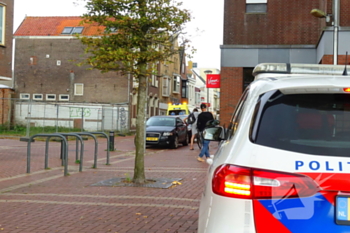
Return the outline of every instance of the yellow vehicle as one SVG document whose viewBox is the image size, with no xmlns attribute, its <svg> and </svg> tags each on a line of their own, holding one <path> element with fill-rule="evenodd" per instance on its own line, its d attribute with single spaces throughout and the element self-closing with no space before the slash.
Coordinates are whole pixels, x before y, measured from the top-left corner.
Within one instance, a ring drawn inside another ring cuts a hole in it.
<svg viewBox="0 0 350 233">
<path fill-rule="evenodd" d="M 186 103 L 176 103 L 174 104 L 170 103 L 168 104 L 167 115 L 189 115 L 190 113 L 188 106 Z"/>
</svg>

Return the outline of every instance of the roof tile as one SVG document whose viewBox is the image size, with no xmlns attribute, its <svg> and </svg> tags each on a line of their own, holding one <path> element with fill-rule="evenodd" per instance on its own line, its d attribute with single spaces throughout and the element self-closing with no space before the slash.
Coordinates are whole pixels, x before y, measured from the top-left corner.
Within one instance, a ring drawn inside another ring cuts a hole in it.
<svg viewBox="0 0 350 233">
<path fill-rule="evenodd" d="M 95 23 L 91 24 L 86 24 L 88 23 L 81 24 L 82 20 L 81 16 L 63 16 L 45 17 L 41 17 L 27 16 L 22 22 L 14 34 L 14 36 L 70 36 L 66 34 L 61 34 L 65 27 L 79 27 L 83 26 L 84 28 L 82 35 L 89 36 L 98 35 L 102 34 L 98 32 L 104 31 L 105 26 L 99 26 Z"/>
</svg>

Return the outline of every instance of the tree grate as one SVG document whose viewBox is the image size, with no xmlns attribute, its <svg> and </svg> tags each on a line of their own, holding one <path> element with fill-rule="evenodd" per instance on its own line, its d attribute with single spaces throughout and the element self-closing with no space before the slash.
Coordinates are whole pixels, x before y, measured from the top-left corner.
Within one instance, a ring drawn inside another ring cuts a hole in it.
<svg viewBox="0 0 350 233">
<path fill-rule="evenodd" d="M 113 179 L 104 180 L 97 183 L 90 185 L 93 186 L 98 186 L 119 187 L 136 187 L 157 188 L 161 188 L 165 189 L 169 188 L 173 185 L 175 185 L 183 178 L 149 178 L 145 184 L 136 184 L 131 182 L 131 179 L 123 178 L 111 178 Z"/>
</svg>

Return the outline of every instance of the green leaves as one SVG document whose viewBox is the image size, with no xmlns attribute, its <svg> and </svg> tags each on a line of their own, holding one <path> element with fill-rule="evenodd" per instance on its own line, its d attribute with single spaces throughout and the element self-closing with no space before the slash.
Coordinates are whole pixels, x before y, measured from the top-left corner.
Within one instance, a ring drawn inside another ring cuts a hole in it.
<svg viewBox="0 0 350 233">
<path fill-rule="evenodd" d="M 168 0 L 88 0 L 86 7 L 89 11 L 83 17 L 84 21 L 90 23 L 95 23 L 105 28 L 105 32 L 100 32 L 94 37 L 80 37 L 81 41 L 86 47 L 85 52 L 89 55 L 85 63 L 105 72 L 111 70 L 115 71 L 118 70 L 124 73 L 131 73 L 137 76 L 140 72 L 135 70 L 134 64 L 151 64 L 159 61 L 166 62 L 170 56 L 179 53 L 179 47 L 174 45 L 175 40 L 183 28 L 183 25 L 190 20 L 190 13 L 186 10 L 182 10 L 178 8 L 181 4 Z M 142 72 L 145 76 L 152 74 L 152 70 L 145 70 L 146 73 Z"/>
</svg>

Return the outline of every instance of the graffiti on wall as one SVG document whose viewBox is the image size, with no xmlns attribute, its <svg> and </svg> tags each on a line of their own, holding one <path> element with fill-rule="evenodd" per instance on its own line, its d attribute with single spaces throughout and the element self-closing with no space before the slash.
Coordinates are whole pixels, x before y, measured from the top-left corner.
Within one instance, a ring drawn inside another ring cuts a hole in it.
<svg viewBox="0 0 350 233">
<path fill-rule="evenodd" d="M 127 127 L 127 115 L 125 110 L 126 109 L 122 107 L 121 109 L 120 107 L 120 125 L 122 130 L 125 130 Z"/>
<path fill-rule="evenodd" d="M 80 118 L 82 117 L 87 118 L 91 116 L 91 109 L 89 108 L 80 108 L 70 107 L 69 111 L 71 119 L 72 118 Z"/>
</svg>

